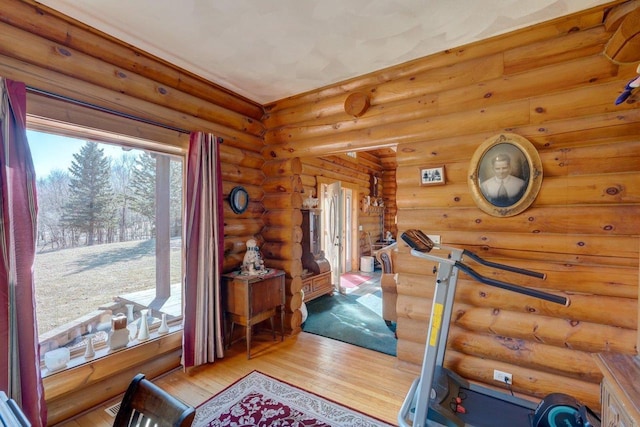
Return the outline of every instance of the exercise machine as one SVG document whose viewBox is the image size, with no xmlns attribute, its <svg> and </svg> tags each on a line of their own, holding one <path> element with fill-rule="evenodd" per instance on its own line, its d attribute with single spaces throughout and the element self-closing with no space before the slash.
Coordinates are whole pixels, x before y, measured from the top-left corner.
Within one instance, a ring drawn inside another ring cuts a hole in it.
<svg viewBox="0 0 640 427">
<path fill-rule="evenodd" d="M 539 279 L 546 279 L 545 274 L 488 261 L 469 251 L 436 244 L 420 230 L 408 230 L 402 234 L 402 238 L 411 248 L 411 254 L 416 257 L 438 262 L 437 276 L 427 337 L 426 347 L 420 376 L 414 380 L 399 412 L 398 419 L 400 427 L 560 427 L 600 427 L 599 421 L 595 415 L 570 396 L 559 393 L 550 394 L 539 404 L 491 389 L 472 384 L 455 373 L 443 367 L 444 358 L 456 288 L 458 273 L 461 269 L 475 280 L 481 283 L 567 306 L 571 303 L 567 298 L 483 276 L 464 263 L 462 258 L 467 257 L 482 265 Z M 445 258 L 430 254 L 433 248 L 449 251 L 449 256 Z"/>
</svg>

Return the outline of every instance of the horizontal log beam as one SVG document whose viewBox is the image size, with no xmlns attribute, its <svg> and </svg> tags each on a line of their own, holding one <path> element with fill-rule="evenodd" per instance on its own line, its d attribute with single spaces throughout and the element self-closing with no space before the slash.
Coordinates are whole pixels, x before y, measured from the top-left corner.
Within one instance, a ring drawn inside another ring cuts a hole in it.
<svg viewBox="0 0 640 427">
<path fill-rule="evenodd" d="M 555 42 L 545 40 L 529 44 L 509 50 L 504 53 L 504 71 L 507 76 L 533 69 L 552 68 L 548 65 L 571 62 L 574 58 L 579 58 L 600 55 L 610 38 L 610 34 L 602 25 L 587 30 L 578 31 L 564 35 Z M 570 76 L 562 72 L 563 76 Z"/>
<path fill-rule="evenodd" d="M 246 150 L 223 143 L 219 145 L 220 159 L 221 163 L 228 163 L 243 167 L 255 169 L 261 169 L 265 162 L 264 158 L 255 152 Z"/>
<path fill-rule="evenodd" d="M 583 381 L 566 376 L 561 376 L 551 373 L 531 369 L 508 363 L 496 363 L 492 361 L 464 355 L 450 350 L 447 354 L 445 365 L 466 378 L 476 381 L 496 386 L 496 382 L 493 379 L 493 373 L 495 369 L 513 373 L 513 383 L 511 387 L 515 392 L 525 393 L 530 396 L 542 399 L 550 393 L 558 392 L 570 395 L 592 408 L 599 408 L 600 392 L 600 381 L 594 382 Z"/>
<path fill-rule="evenodd" d="M 341 164 L 335 163 L 330 160 L 323 158 L 313 158 L 312 157 L 302 159 L 303 164 L 301 173 L 305 175 L 318 176 L 322 176 L 331 179 L 336 179 L 347 180 L 350 182 L 358 183 L 360 182 L 368 184 L 369 176 L 367 173 L 360 171 L 355 168 Z"/>
<path fill-rule="evenodd" d="M 595 364 L 590 353 L 573 349 L 551 346 L 527 340 L 493 335 L 485 335 L 474 333 L 454 327 L 450 330 L 448 344 L 451 348 L 460 353 L 489 360 L 494 360 L 524 367 L 531 369 L 567 376 L 592 383 L 597 383 L 602 379 L 602 374 Z"/>
<path fill-rule="evenodd" d="M 241 213 L 235 213 L 231 208 L 230 203 L 223 203 L 223 213 L 225 218 L 243 219 L 247 220 L 247 219 L 259 221 L 265 210 L 264 206 L 259 202 L 253 201 L 249 201 L 247 207 L 245 211 Z"/>
<path fill-rule="evenodd" d="M 268 158 L 281 158 L 319 156 L 356 150 L 361 150 L 372 146 L 381 147 L 391 147 L 395 145 L 451 136 L 454 131 L 460 134 L 469 134 L 504 128 L 511 126 L 521 126 L 529 123 L 529 102 L 525 100 L 502 104 L 486 108 L 468 111 L 460 111 L 435 117 L 426 122 L 423 118 L 402 122 L 397 122 L 367 129 L 357 130 L 291 142 L 276 144 L 271 144 L 263 149 L 263 157 Z M 463 130 L 458 125 L 462 122 L 466 123 Z"/>
<path fill-rule="evenodd" d="M 300 243 L 280 242 L 267 242 L 260 248 L 265 258 L 272 259 L 285 260 L 298 259 L 302 257 L 302 246 Z"/>
<path fill-rule="evenodd" d="M 300 310 L 297 310 L 291 313 L 285 313 L 285 328 L 290 334 L 294 335 L 301 332 L 302 315 Z"/>
<path fill-rule="evenodd" d="M 302 223 L 302 212 L 298 209 L 286 209 L 282 210 L 272 210 L 265 213 L 263 220 L 266 226 L 285 227 L 300 227 Z"/>
<path fill-rule="evenodd" d="M 499 386 L 493 379 L 493 369 L 512 373 L 514 379 L 513 392 L 524 394 L 535 403 L 552 392 L 563 392 L 576 398 L 593 408 L 599 407 L 599 385 L 571 378 L 525 368 L 516 365 L 488 360 L 482 363 L 482 359 L 467 356 L 450 349 L 445 355 L 445 367 L 474 382 L 482 384 L 494 389 Z M 398 357 L 408 362 L 420 365 L 424 352 L 424 344 L 414 342 L 406 340 L 398 340 L 397 349 Z M 575 387 L 581 387 L 580 398 L 575 392 Z M 521 378 L 520 382 L 516 384 L 517 378 Z"/>
<path fill-rule="evenodd" d="M 250 119 L 230 110 L 192 95 L 167 86 L 160 85 L 155 81 L 131 71 L 125 71 L 104 61 L 64 45 L 43 38 L 0 21 L 0 38 L 4 39 L 0 47 L 0 51 L 3 55 L 63 74 L 78 80 L 102 87 L 108 90 L 124 94 L 167 108 L 212 122 L 259 137 L 263 132 L 262 124 L 254 119 Z"/>
<path fill-rule="evenodd" d="M 520 313 L 504 310 L 496 311 L 491 308 L 474 307 L 461 305 L 456 315 L 455 324 L 467 330 L 482 333 L 488 333 L 543 343 L 550 345 L 588 352 L 609 352 L 634 353 L 636 331 L 610 325 L 587 322 L 574 322 L 564 319 L 542 316 L 524 316 Z"/>
<path fill-rule="evenodd" d="M 263 227 L 263 223 L 254 219 L 240 219 L 236 218 L 226 217 L 224 220 L 224 230 L 225 236 L 252 236 L 260 233 L 260 232 Z"/>
<path fill-rule="evenodd" d="M 284 271 L 287 275 L 287 277 L 293 278 L 301 276 L 303 268 L 302 269 L 302 264 L 300 259 L 283 260 L 271 259 L 265 259 L 265 267 L 277 269 Z"/>
<path fill-rule="evenodd" d="M 227 273 L 233 271 L 239 270 L 242 264 L 244 256 L 244 253 L 240 254 L 225 254 L 223 262 L 223 273 Z"/>
<path fill-rule="evenodd" d="M 301 227 L 297 226 L 289 227 L 291 226 L 266 226 L 262 231 L 262 235 L 266 241 L 279 242 L 288 242 L 301 243 L 303 234 Z"/>
<path fill-rule="evenodd" d="M 263 199 L 264 195 L 264 191 L 261 186 L 253 185 L 246 183 L 242 183 L 242 185 L 247 192 L 251 201 L 259 201 Z M 241 183 L 229 181 L 223 181 L 223 195 L 226 201 L 228 197 L 232 190 Z"/>
<path fill-rule="evenodd" d="M 534 280 L 529 277 L 481 266 L 465 258 L 465 262 L 480 274 L 486 277 L 527 287 L 534 285 L 540 289 L 558 290 L 569 294 L 598 295 L 632 299 L 637 298 L 637 268 L 632 267 L 626 268 L 615 266 L 591 265 L 577 265 L 511 258 L 509 259 L 491 258 L 484 259 L 537 272 L 547 275 L 545 280 Z M 403 274 L 403 289 L 408 295 L 429 296 L 433 291 L 432 285 L 437 281 L 433 270 L 436 266 L 434 262 L 426 262 L 403 254 L 396 256 L 394 263 L 394 272 Z M 414 288 L 422 293 L 415 295 Z"/>
<path fill-rule="evenodd" d="M 302 288 L 302 280 L 300 276 L 298 276 L 291 278 L 288 277 L 284 280 L 286 280 L 286 284 L 285 288 L 288 295 L 294 295 L 300 292 Z"/>
<path fill-rule="evenodd" d="M 503 103 L 536 97 L 540 93 L 539 82 L 544 81 L 546 92 L 566 91 L 571 88 L 586 88 L 590 90 L 595 84 L 613 79 L 617 73 L 617 67 L 600 55 L 602 43 L 594 56 L 582 58 L 555 66 L 537 68 L 529 72 L 511 76 L 506 81 L 502 74 L 502 54 L 494 56 L 496 63 L 493 67 L 500 71 L 482 75 L 483 79 L 482 84 L 474 84 L 467 80 L 464 85 L 450 79 L 443 84 L 427 75 L 419 78 L 430 83 L 421 90 L 413 86 L 414 79 L 410 88 L 404 80 L 396 83 L 403 88 L 391 87 L 390 92 L 397 99 L 377 101 L 367 114 L 355 121 L 336 110 L 337 116 L 323 115 L 301 118 L 290 123 L 286 126 L 270 129 L 264 137 L 268 145 L 285 143 L 330 135 L 335 135 L 337 126 L 342 133 L 419 119 L 430 120 L 434 117 L 454 113 L 464 106 L 465 109 L 475 108 L 480 109 Z M 464 72 L 460 73 L 462 78 L 469 74 L 479 75 L 476 61 L 459 64 L 464 67 Z M 434 74 L 444 74 L 454 72 L 448 68 L 434 70 Z M 376 96 L 383 97 L 384 86 L 380 86 L 375 89 Z M 600 35 L 605 34 L 601 28 L 597 30 Z M 466 127 L 466 123 L 461 123 L 458 127 Z M 302 109 L 302 113 L 310 111 Z"/>
<path fill-rule="evenodd" d="M 319 90 L 277 101 L 266 106 L 268 114 L 289 108 L 294 109 L 302 105 L 316 103 L 323 99 L 339 95 L 345 95 L 353 91 L 360 91 L 379 85 L 381 81 L 390 81 L 398 79 L 409 79 L 413 76 L 424 72 L 432 68 L 443 67 L 456 63 L 463 59 L 468 59 L 478 58 L 505 51 L 541 41 L 554 39 L 558 36 L 601 25 L 605 12 L 605 7 L 603 6 L 572 15 L 569 19 L 558 19 L 507 34 L 501 37 L 465 46 L 455 50 L 449 50 L 429 56 L 426 61 L 414 61 L 376 73 L 370 75 L 358 77 L 348 81 Z"/>
<path fill-rule="evenodd" d="M 246 251 L 246 241 L 248 240 L 240 236 L 227 236 L 224 240 L 224 250 L 225 256 L 228 254 L 242 254 L 243 256 Z"/>
<path fill-rule="evenodd" d="M 289 209 L 298 209 L 302 208 L 303 198 L 302 194 L 297 192 L 291 193 L 270 193 L 265 195 L 262 201 L 265 209 L 269 210 L 282 209 L 282 210 Z"/>
<path fill-rule="evenodd" d="M 175 153 L 176 149 L 182 153 L 186 153 L 189 145 L 189 135 L 184 133 L 131 119 L 125 119 L 104 111 L 90 110 L 85 107 L 28 91 L 27 96 L 27 125 L 28 129 L 47 133 L 52 131 L 51 121 L 56 123 L 55 130 L 56 134 L 70 137 L 83 139 L 90 135 L 92 141 L 110 143 L 118 142 L 125 146 L 133 146 L 131 138 L 135 138 L 135 147 L 166 152 L 170 151 Z"/>
<path fill-rule="evenodd" d="M 299 175 L 289 175 L 287 176 L 271 176 L 267 177 L 263 182 L 263 186 L 265 193 L 283 193 L 302 192 L 303 187 L 301 179 Z"/>
<path fill-rule="evenodd" d="M 632 205 L 590 206 L 586 213 L 583 206 L 553 207 L 531 207 L 523 214 L 507 218 L 489 216 L 476 208 L 447 209 L 443 208 L 427 209 L 407 209 L 402 199 L 397 199 L 399 221 L 407 228 L 468 231 L 475 232 L 479 231 L 501 233 L 531 233 L 530 238 L 542 240 L 548 238 L 552 241 L 564 241 L 566 248 L 581 253 L 596 253 L 584 244 L 583 235 L 585 235 L 601 248 L 612 246 L 603 239 L 610 237 L 612 242 L 616 239 L 624 247 L 615 249 L 616 256 L 631 257 L 638 251 L 633 249 L 634 242 L 623 236 L 634 235 L 634 224 L 624 219 L 640 216 L 640 205 Z"/>
<path fill-rule="evenodd" d="M 263 110 L 260 105 L 244 99 L 224 88 L 219 87 L 192 74 L 154 58 L 144 52 L 77 22 L 33 0 L 3 0 L 3 10 L 11 10 L 10 14 L 0 13 L 0 20 L 21 29 L 93 56 L 100 57 L 105 61 L 132 72 L 137 72 L 162 84 L 182 90 L 193 95 L 197 95 L 205 100 L 258 120 L 263 116 Z"/>
<path fill-rule="evenodd" d="M 51 93 L 93 105 L 99 105 L 108 109 L 179 129 L 190 130 L 199 130 L 213 133 L 224 138 L 226 144 L 257 152 L 261 150 L 264 144 L 262 139 L 217 123 L 204 120 L 198 117 L 182 114 L 169 107 L 162 106 L 111 90 L 58 73 L 0 54 L 0 74 L 7 78 L 24 82 L 29 86 Z"/>
<path fill-rule="evenodd" d="M 286 159 L 267 161 L 263 164 L 262 170 L 266 176 L 276 176 L 284 174 L 289 175 L 299 175 L 302 171 L 302 164 L 299 158 L 293 158 L 291 159 Z"/>
<path fill-rule="evenodd" d="M 236 183 L 242 183 L 260 187 L 265 180 L 265 176 L 261 170 L 249 167 L 240 166 L 237 164 L 233 164 L 224 162 L 220 164 L 222 178 L 226 181 L 232 181 Z"/>
</svg>

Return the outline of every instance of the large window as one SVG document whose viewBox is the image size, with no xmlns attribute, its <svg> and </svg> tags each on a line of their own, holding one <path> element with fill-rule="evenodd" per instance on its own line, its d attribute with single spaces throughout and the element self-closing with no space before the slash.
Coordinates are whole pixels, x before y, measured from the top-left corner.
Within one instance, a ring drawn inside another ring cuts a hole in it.
<svg viewBox="0 0 640 427">
<path fill-rule="evenodd" d="M 146 311 L 151 337 L 157 336 L 163 317 L 170 329 L 180 328 L 182 316 L 181 284 L 182 270 L 182 222 L 183 156 L 151 150 L 141 143 L 136 149 L 136 142 L 128 138 L 126 146 L 117 144 L 122 141 L 114 135 L 113 142 L 108 144 L 103 134 L 100 142 L 76 134 L 72 137 L 30 130 L 28 138 L 37 177 L 38 223 L 37 249 L 34 274 L 35 280 L 38 328 L 42 355 L 58 348 L 69 348 L 72 359 L 66 367 L 85 362 L 83 355 L 90 339 L 97 358 L 138 343 L 138 330 L 142 324 L 140 316 Z M 125 341 L 108 339 L 122 324 L 122 317 L 127 317 Z M 43 367 L 43 374 L 48 375 L 48 369 Z"/>
</svg>

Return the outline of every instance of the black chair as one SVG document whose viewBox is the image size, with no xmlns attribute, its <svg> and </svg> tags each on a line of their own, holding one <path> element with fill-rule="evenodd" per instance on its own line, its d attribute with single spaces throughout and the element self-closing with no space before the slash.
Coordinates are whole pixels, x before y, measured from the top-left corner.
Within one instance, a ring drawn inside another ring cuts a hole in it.
<svg viewBox="0 0 640 427">
<path fill-rule="evenodd" d="M 134 377 L 125 394 L 113 425 L 115 427 L 132 427 L 136 426 L 163 427 L 188 427 L 192 425 L 195 415 L 195 409 L 179 400 L 145 378 L 144 374 L 139 374 Z"/>
</svg>

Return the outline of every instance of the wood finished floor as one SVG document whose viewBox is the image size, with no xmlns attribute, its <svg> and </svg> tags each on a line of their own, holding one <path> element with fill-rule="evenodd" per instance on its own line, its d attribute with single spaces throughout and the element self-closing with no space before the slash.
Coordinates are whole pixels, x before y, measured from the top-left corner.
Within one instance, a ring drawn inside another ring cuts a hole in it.
<svg viewBox="0 0 640 427">
<path fill-rule="evenodd" d="M 285 338 L 284 342 L 273 341 L 270 333 L 266 331 L 256 334 L 253 339 L 252 359 L 246 360 L 246 349 L 244 341 L 235 343 L 224 358 L 210 365 L 194 369 L 187 373 L 177 369 L 153 381 L 190 405 L 197 406 L 253 370 L 259 371 L 397 426 L 397 415 L 411 383 L 419 373 L 414 367 L 404 365 L 392 356 L 304 332 Z M 114 419 L 103 410 L 118 402 L 118 400 L 111 400 L 89 412 L 59 425 L 67 427 L 89 426 L 96 427 L 111 426 Z"/>
<path fill-rule="evenodd" d="M 284 342 L 273 341 L 269 332 L 261 332 L 254 337 L 253 358 L 247 361 L 244 342 L 237 342 L 229 351 L 225 358 L 206 366 L 197 368 L 187 373 L 177 369 L 153 381 L 157 384 L 190 405 L 197 406 L 253 370 L 259 371 L 397 426 L 397 415 L 411 383 L 416 377 L 416 373 L 399 366 L 395 357 L 304 332 L 297 335 L 285 338 Z M 120 399 L 111 400 L 89 412 L 58 425 L 69 427 L 85 426 L 102 427 L 111 426 L 114 419 L 104 411 Z"/>
</svg>

